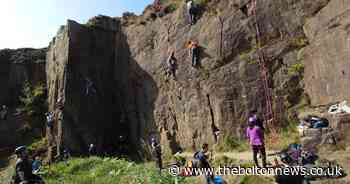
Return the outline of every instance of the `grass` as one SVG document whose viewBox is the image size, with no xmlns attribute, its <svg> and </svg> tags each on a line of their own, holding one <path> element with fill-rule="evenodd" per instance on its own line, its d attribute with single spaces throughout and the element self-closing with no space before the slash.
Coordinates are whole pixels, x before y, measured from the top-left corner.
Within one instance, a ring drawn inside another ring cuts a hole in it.
<svg viewBox="0 0 350 184">
<path fill-rule="evenodd" d="M 267 135 L 266 140 L 267 145 L 268 149 L 277 150 L 281 150 L 287 147 L 291 144 L 300 142 L 299 137 L 299 133 L 297 129 L 297 123 L 295 122 L 290 122 L 289 125 L 281 129 L 279 132 L 275 134 L 271 134 Z"/>
<path fill-rule="evenodd" d="M 170 184 L 174 183 L 175 178 L 164 171 L 160 176 L 157 169 L 153 165 L 148 163 L 144 164 L 139 164 L 122 159 L 90 157 L 92 158 L 76 158 L 69 160 L 68 164 L 61 162 L 45 168 L 43 176 L 47 184 L 62 184 L 60 183 L 69 184 L 116 184 L 120 183 L 137 184 Z M 191 183 L 186 178 L 178 178 L 178 184 L 184 184 Z"/>
<path fill-rule="evenodd" d="M 28 150 L 31 151 L 40 150 L 38 149 L 45 148 L 47 144 L 47 140 L 46 138 L 42 138 L 40 139 L 36 139 L 28 146 Z"/>
<path fill-rule="evenodd" d="M 222 141 L 216 146 L 216 151 L 222 152 L 226 152 L 235 151 L 241 152 L 245 151 L 249 149 L 249 146 L 246 140 L 241 141 L 235 138 L 229 136 L 225 136 Z"/>
<path fill-rule="evenodd" d="M 276 182 L 273 182 L 273 180 L 266 177 L 258 176 L 253 176 L 248 175 L 240 177 L 239 184 L 257 184 L 255 183 L 264 184 L 271 184 Z"/>
<path fill-rule="evenodd" d="M 233 166 L 238 164 L 238 160 L 231 158 L 230 158 L 226 156 L 223 156 L 219 157 L 215 157 L 212 163 L 214 164 L 212 166 L 216 167 L 223 166 Z"/>
</svg>

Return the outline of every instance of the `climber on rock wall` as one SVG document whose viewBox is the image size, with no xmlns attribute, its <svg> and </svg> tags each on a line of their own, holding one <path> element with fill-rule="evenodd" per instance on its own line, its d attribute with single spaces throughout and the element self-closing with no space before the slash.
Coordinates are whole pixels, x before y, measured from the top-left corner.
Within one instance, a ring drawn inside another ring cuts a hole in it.
<svg viewBox="0 0 350 184">
<path fill-rule="evenodd" d="M 197 9 L 194 4 L 193 0 L 188 0 L 186 4 L 187 6 L 187 10 L 189 18 L 189 21 L 191 25 L 194 25 L 196 22 Z"/>
<path fill-rule="evenodd" d="M 197 67 L 199 63 L 200 48 L 199 47 L 197 42 L 195 41 L 189 41 L 188 43 L 189 55 L 191 59 L 192 68 L 193 67 Z"/>
<path fill-rule="evenodd" d="M 2 105 L 1 107 L 0 116 L 1 121 L 2 120 L 6 120 L 7 118 L 8 113 L 8 109 L 6 105 Z"/>
<path fill-rule="evenodd" d="M 85 86 L 85 94 L 86 96 L 90 95 L 90 92 L 94 93 L 95 95 L 97 92 L 95 88 L 94 89 L 94 84 L 89 78 L 85 78 L 86 85 Z"/>
<path fill-rule="evenodd" d="M 47 128 L 48 126 L 51 130 L 53 127 L 54 117 L 54 113 L 52 112 L 48 112 L 45 114 L 46 116 L 47 123 L 46 121 L 47 125 Z"/>
<path fill-rule="evenodd" d="M 167 60 L 167 67 L 168 65 L 167 75 L 170 76 L 170 75 L 172 76 L 175 81 L 176 79 L 176 74 L 177 64 L 177 60 L 175 56 L 175 52 L 176 51 L 172 50 Z"/>
</svg>

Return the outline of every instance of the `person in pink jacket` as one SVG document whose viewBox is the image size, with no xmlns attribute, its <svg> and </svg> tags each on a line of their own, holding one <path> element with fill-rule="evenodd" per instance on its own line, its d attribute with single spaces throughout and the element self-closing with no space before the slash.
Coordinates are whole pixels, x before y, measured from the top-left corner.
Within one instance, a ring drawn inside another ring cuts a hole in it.
<svg viewBox="0 0 350 184">
<path fill-rule="evenodd" d="M 262 157 L 262 161 L 263 167 L 266 167 L 266 154 L 264 140 L 264 131 L 257 125 L 256 125 L 255 121 L 249 121 L 248 123 L 248 127 L 246 130 L 246 135 L 252 148 L 253 154 L 253 159 L 256 165 L 257 166 L 259 167 L 258 159 L 257 157 L 258 153 L 260 153 Z"/>
</svg>

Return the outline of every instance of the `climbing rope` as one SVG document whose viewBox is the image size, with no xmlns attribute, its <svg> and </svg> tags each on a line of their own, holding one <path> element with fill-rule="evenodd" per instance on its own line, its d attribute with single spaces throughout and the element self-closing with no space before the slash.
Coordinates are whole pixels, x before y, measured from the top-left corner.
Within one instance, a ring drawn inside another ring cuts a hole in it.
<svg viewBox="0 0 350 184">
<path fill-rule="evenodd" d="M 273 103 L 272 90 L 269 86 L 269 82 L 268 69 L 266 66 L 267 62 L 263 51 L 261 47 L 262 46 L 261 33 L 259 25 L 257 10 L 257 0 L 252 0 L 251 3 L 252 8 L 252 12 L 255 18 L 256 41 L 258 58 L 258 63 L 260 67 L 260 71 L 263 88 L 265 100 L 265 106 L 264 119 L 265 119 L 267 123 L 267 127 L 271 132 L 272 134 L 276 133 L 275 120 L 275 115 L 273 109 Z"/>
</svg>

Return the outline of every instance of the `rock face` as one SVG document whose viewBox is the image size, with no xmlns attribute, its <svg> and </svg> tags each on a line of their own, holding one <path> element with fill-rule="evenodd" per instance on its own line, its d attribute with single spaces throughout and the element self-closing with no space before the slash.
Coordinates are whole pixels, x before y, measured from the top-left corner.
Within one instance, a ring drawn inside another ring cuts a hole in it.
<svg viewBox="0 0 350 184">
<path fill-rule="evenodd" d="M 46 49 L 22 49 L 14 50 L 7 49 L 3 50 L 0 50 L 0 81 L 1 85 L 0 96 L 0 104 L 14 105 L 18 102 L 18 98 L 20 94 L 23 84 L 26 80 L 30 82 L 34 85 L 41 82 L 45 82 L 46 78 L 45 71 L 45 59 Z"/>
<path fill-rule="evenodd" d="M 0 91 L 0 104 L 6 104 L 9 108 L 9 114 L 7 120 L 0 120 L 0 150 L 20 144 L 23 139 L 20 128 L 23 126 L 24 122 L 23 116 L 13 116 L 14 110 L 13 110 L 19 103 L 19 98 L 21 94 L 24 82 L 27 81 L 34 85 L 41 83 L 45 83 L 46 78 L 45 71 L 45 59 L 46 49 L 26 49 L 22 49 L 12 50 L 8 49 L 0 50 L 0 82 L 1 86 Z"/>
<path fill-rule="evenodd" d="M 314 17 L 307 21 L 306 25 L 304 26 L 305 32 L 310 41 L 310 45 L 305 50 L 305 76 L 306 90 L 310 97 L 312 105 L 325 105 L 336 102 L 346 100 L 350 100 L 350 75 L 348 71 L 350 67 L 349 41 L 350 37 L 349 31 L 350 19 L 350 2 L 341 0 L 333 0 Z"/>
<path fill-rule="evenodd" d="M 65 146 L 78 153 L 84 153 L 89 143 L 96 143 L 100 151 L 105 151 L 110 148 L 121 148 L 121 142 L 125 142 L 133 148 L 146 150 L 149 138 L 153 136 L 159 137 L 166 151 L 175 152 L 181 149 L 198 148 L 204 141 L 213 144 L 217 141 L 213 131 L 220 130 L 222 136 L 230 136 L 239 138 L 243 136 L 247 113 L 250 109 L 257 108 L 261 113 L 266 108 L 257 51 L 255 24 L 257 20 L 261 34 L 261 44 L 267 63 L 267 81 L 274 100 L 275 118 L 279 126 L 285 124 L 285 110 L 299 104 L 304 94 L 302 71 L 294 71 L 295 66 L 303 65 L 303 61 L 300 57 L 300 52 L 307 44 L 303 30 L 305 19 L 312 16 L 328 3 L 328 0 L 299 1 L 272 0 L 258 1 L 257 16 L 247 16 L 243 10 L 246 5 L 237 0 L 223 0 L 219 1 L 211 1 L 195 26 L 189 26 L 185 5 L 181 4 L 176 11 L 161 18 L 146 18 L 147 13 L 139 17 L 110 18 L 102 16 L 96 17 L 83 26 L 70 20 L 54 39 L 49 48 L 46 67 L 50 109 L 57 112 L 61 118 L 57 123 L 52 134 L 57 138 L 51 143 L 51 148 Z M 197 40 L 201 48 L 200 67 L 192 69 L 185 44 L 190 40 Z M 174 50 L 177 61 L 177 80 L 165 77 L 166 61 L 170 50 Z M 60 96 L 63 100 L 64 111 L 57 110 L 55 103 Z M 92 89 L 87 95 L 87 81 L 91 81 Z"/>
</svg>

